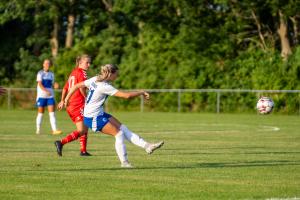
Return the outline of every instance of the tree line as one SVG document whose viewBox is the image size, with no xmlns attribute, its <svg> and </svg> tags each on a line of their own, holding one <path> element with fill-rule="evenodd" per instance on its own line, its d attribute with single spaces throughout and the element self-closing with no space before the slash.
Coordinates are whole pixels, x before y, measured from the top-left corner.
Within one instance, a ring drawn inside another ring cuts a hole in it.
<svg viewBox="0 0 300 200">
<path fill-rule="evenodd" d="M 53 70 L 56 75 L 56 80 L 62 85 L 75 64 L 76 56 L 86 53 L 92 56 L 92 67 L 88 74 L 93 75 L 99 71 L 99 66 L 106 63 L 114 63 L 119 65 L 121 78 L 116 82 L 116 86 L 125 89 L 146 88 L 172 88 L 193 89 L 197 88 L 236 89 L 300 89 L 300 59 L 299 36 L 300 2 L 296 0 L 193 0 L 75 0 L 15 0 L 5 1 L 1 0 L 0 5 L 0 35 L 1 39 L 0 50 L 0 84 L 13 87 L 35 87 L 35 79 L 36 73 L 41 67 L 43 58 L 51 58 L 54 62 Z M 189 110 L 210 109 L 207 103 L 213 98 L 208 94 L 196 98 L 188 95 L 182 100 Z M 285 112 L 297 110 L 299 103 L 298 96 L 288 97 L 283 94 L 277 94 L 273 96 Z M 166 107 L 173 97 L 166 95 L 153 104 Z M 247 103 L 251 98 L 246 94 L 239 97 L 238 102 Z M 226 105 L 235 104 L 229 97 Z"/>
</svg>

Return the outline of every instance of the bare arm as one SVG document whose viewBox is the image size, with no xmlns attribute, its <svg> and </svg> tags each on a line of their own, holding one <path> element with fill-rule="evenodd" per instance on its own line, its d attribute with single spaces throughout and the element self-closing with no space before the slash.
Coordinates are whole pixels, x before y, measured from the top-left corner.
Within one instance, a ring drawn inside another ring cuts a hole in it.
<svg viewBox="0 0 300 200">
<path fill-rule="evenodd" d="M 79 88 L 81 94 L 86 98 L 86 89 L 84 88 Z"/>
<path fill-rule="evenodd" d="M 142 91 L 130 92 L 119 91 L 115 93 L 114 96 L 122 98 L 127 99 L 135 97 L 142 95 L 144 96 L 144 98 L 148 100 L 150 97 L 149 93 L 145 92 L 146 91 Z"/>
<path fill-rule="evenodd" d="M 64 105 L 64 101 L 68 91 L 67 89 L 63 88 L 61 97 L 61 101 L 59 103 L 57 107 L 58 110 L 61 110 L 62 109 Z"/>
<path fill-rule="evenodd" d="M 80 83 L 75 84 L 69 91 L 66 97 L 65 96 L 64 105 L 66 106 L 68 105 L 69 99 L 77 89 L 81 88 L 85 88 L 86 86 L 85 87 L 84 82 L 80 82 Z"/>
<path fill-rule="evenodd" d="M 51 95 L 50 91 L 45 88 L 42 83 L 42 81 L 37 81 L 40 88 L 47 93 L 48 97 L 49 96 Z"/>
</svg>

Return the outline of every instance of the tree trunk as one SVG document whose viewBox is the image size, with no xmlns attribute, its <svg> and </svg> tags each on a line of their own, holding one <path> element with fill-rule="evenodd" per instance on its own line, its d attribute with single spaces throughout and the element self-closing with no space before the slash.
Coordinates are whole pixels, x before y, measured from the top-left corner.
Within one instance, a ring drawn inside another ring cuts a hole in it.
<svg viewBox="0 0 300 200">
<path fill-rule="evenodd" d="M 65 46 L 67 48 L 71 48 L 73 43 L 73 35 L 74 29 L 75 19 L 75 15 L 73 14 L 69 14 L 68 17 L 67 33 L 66 35 Z"/>
<path fill-rule="evenodd" d="M 257 27 L 259 37 L 261 41 L 261 45 L 264 51 L 268 48 L 267 47 L 265 43 L 264 37 L 261 30 L 261 26 L 260 22 L 255 14 L 256 13 L 252 10 L 251 9 L 251 13 Z"/>
<path fill-rule="evenodd" d="M 290 17 L 291 22 L 292 20 L 293 26 L 293 42 L 295 46 L 298 44 L 298 29 L 296 17 L 294 16 L 295 17 Z"/>
<path fill-rule="evenodd" d="M 102 1 L 105 6 L 107 11 L 112 12 L 112 8 L 113 8 L 112 4 L 112 0 L 102 0 Z"/>
<path fill-rule="evenodd" d="M 53 21 L 53 27 L 52 36 L 50 40 L 50 42 L 52 57 L 55 59 L 57 56 L 59 47 L 58 34 L 59 26 L 58 17 L 56 16 Z"/>
<path fill-rule="evenodd" d="M 288 56 L 292 54 L 292 53 L 289 41 L 287 35 L 287 25 L 283 15 L 281 11 L 279 9 L 279 16 L 280 24 L 278 29 L 277 30 L 278 33 L 280 38 L 281 44 L 281 55 L 284 60 L 285 60 L 289 57 Z"/>
</svg>

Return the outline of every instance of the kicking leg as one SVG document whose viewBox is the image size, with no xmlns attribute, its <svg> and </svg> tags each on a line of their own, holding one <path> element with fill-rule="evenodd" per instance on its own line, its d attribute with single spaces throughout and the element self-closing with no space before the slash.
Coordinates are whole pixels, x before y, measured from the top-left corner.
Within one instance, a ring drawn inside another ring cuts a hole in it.
<svg viewBox="0 0 300 200">
<path fill-rule="evenodd" d="M 155 150 L 163 146 L 164 143 L 165 142 L 161 141 L 157 143 L 149 143 L 147 142 L 142 138 L 136 134 L 130 131 L 126 126 L 122 124 L 120 128 L 124 133 L 126 139 L 136 145 L 140 147 L 145 149 L 145 150 L 148 154 L 152 154 Z"/>
</svg>

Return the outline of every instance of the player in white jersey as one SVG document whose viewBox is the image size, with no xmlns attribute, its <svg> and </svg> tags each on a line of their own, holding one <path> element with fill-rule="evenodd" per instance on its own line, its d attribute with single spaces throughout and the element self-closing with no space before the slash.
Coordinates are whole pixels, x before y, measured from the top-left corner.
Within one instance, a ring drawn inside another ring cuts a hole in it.
<svg viewBox="0 0 300 200">
<path fill-rule="evenodd" d="M 103 106 L 108 96 L 114 96 L 127 99 L 135 97 L 142 95 L 147 99 L 150 97 L 148 93 L 144 91 L 128 92 L 121 91 L 113 87 L 110 82 L 115 80 L 118 75 L 118 70 L 117 65 L 107 64 L 103 66 L 102 65 L 100 75 L 97 76 L 77 84 L 71 88 L 65 100 L 65 105 L 69 105 L 68 104 L 69 99 L 76 89 L 85 87 L 89 89 L 84 109 L 84 123 L 95 132 L 100 131 L 106 134 L 111 135 L 115 137 L 115 147 L 116 151 L 121 163 L 121 167 L 129 168 L 133 166 L 128 162 L 126 147 L 124 142 L 124 138 L 125 139 L 138 146 L 144 149 L 149 155 L 155 150 L 161 147 L 164 143 L 163 141 L 156 143 L 149 143 L 136 134 L 130 131 L 125 125 L 120 123 L 116 118 L 109 114 L 104 111 Z"/>
<path fill-rule="evenodd" d="M 56 125 L 55 110 L 55 103 L 54 96 L 53 85 L 57 83 L 54 82 L 54 76 L 53 72 L 50 72 L 49 69 L 51 65 L 51 61 L 49 59 L 45 59 L 43 63 L 43 69 L 38 72 L 37 75 L 37 92 L 36 105 L 38 108 L 38 112 L 36 120 L 36 134 L 40 134 L 40 129 L 42 121 L 44 111 L 45 107 L 48 107 L 49 117 L 52 130 L 52 134 L 61 134 L 62 132 L 63 131 L 57 129 Z"/>
</svg>

